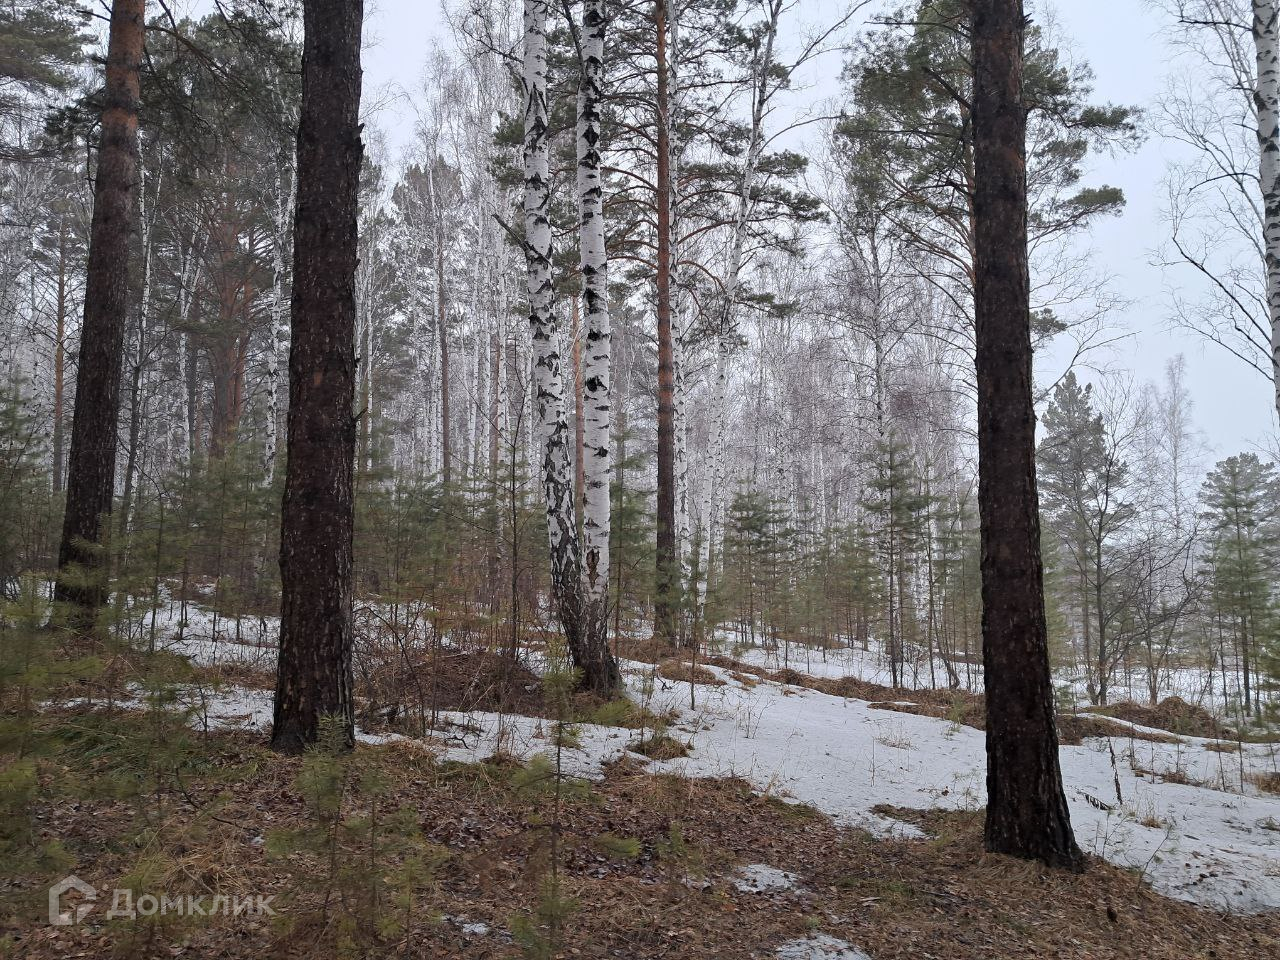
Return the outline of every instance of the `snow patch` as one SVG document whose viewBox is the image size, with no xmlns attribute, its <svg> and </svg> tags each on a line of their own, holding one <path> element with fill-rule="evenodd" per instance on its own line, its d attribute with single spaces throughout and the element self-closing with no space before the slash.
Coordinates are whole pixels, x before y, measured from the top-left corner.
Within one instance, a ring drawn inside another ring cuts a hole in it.
<svg viewBox="0 0 1280 960">
<path fill-rule="evenodd" d="M 750 893 L 772 893 L 800 889 L 799 878 L 794 874 L 763 864 L 751 864 L 740 868 L 735 872 L 734 887 L 741 892 Z"/>
<path fill-rule="evenodd" d="M 777 948 L 775 955 L 780 960 L 870 960 L 868 955 L 840 939 L 824 934 L 816 934 L 805 938 L 788 941 Z"/>
</svg>

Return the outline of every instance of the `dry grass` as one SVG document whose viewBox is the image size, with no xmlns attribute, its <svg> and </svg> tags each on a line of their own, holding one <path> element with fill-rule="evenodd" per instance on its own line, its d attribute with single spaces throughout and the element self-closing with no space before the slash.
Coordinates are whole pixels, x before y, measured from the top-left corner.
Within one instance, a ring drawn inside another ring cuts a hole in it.
<svg viewBox="0 0 1280 960">
<path fill-rule="evenodd" d="M 1248 775 L 1247 779 L 1261 790 L 1270 793 L 1280 795 L 1280 772 L 1271 772 Z"/>
<path fill-rule="evenodd" d="M 1240 746 L 1239 742 L 1219 741 L 1204 743 L 1204 749 L 1208 751 L 1222 753 L 1236 753 L 1240 752 Z"/>
<path fill-rule="evenodd" d="M 1091 712 L 1113 717 L 1143 726 L 1152 727 L 1182 735 L 1216 739 L 1235 739 L 1234 731 L 1221 723 L 1204 708 L 1191 704 L 1177 696 L 1167 698 L 1154 706 L 1144 705 L 1129 701 L 1092 708 Z"/>
<path fill-rule="evenodd" d="M 557 956 L 589 960 L 675 958 L 682 960 L 742 960 L 769 956 L 779 943 L 818 931 L 847 940 L 876 960 L 945 956 L 950 960 L 1010 960 L 1036 956 L 1101 960 L 1181 960 L 1192 957 L 1250 960 L 1280 954 L 1280 916 L 1228 917 L 1154 895 L 1135 873 L 1095 862 L 1083 877 L 983 852 L 980 813 L 886 810 L 927 830 L 930 840 L 883 840 L 837 825 L 810 808 L 797 809 L 754 793 L 743 781 L 650 776 L 627 762 L 610 765 L 605 781 L 565 795 L 559 857 L 564 892 L 577 903 L 565 921 Z M 409 912 L 407 927 L 350 955 L 372 958 L 463 958 L 512 960 L 521 955 L 507 934 L 513 917 L 536 904 L 547 864 L 550 802 L 531 799 L 512 787 L 514 764 L 449 765 L 436 763 L 420 749 L 360 748 L 388 787 L 384 807 L 411 809 L 428 839 L 448 852 L 431 893 Z M 206 741 L 208 773 L 186 782 L 187 798 L 171 798 L 162 834 L 153 837 L 151 852 L 168 856 L 170 882 L 193 889 L 276 894 L 285 910 L 319 912 L 319 891 L 289 901 L 286 864 L 268 857 L 255 839 L 268 830 L 300 824 L 305 808 L 293 785 L 300 761 L 271 755 L 245 735 L 219 735 Z M 39 917 L 44 886 L 19 877 L 8 883 L 29 893 L 32 914 L 7 921 L 11 955 L 37 960 L 66 957 L 327 959 L 338 956 L 321 923 L 300 925 L 291 936 L 268 924 L 230 916 L 138 939 L 126 924 L 51 928 Z M 76 874 L 101 887 L 111 887 L 139 854 L 121 839 L 135 821 L 129 803 L 85 798 L 45 806 L 39 811 L 46 830 L 64 837 Z M 743 893 L 730 882 L 735 868 L 760 862 L 798 875 L 801 889 L 770 894 Z M 636 843 L 635 857 L 601 855 L 598 838 L 606 834 Z M 467 934 L 448 916 L 488 925 L 485 935 Z M 304 861 L 289 865 L 294 872 L 313 869 Z"/>
<path fill-rule="evenodd" d="M 705 667 L 674 658 L 668 658 L 661 661 L 656 668 L 659 676 L 669 681 L 683 683 L 690 683 L 714 686 L 724 686 L 726 682 Z"/>
<path fill-rule="evenodd" d="M 643 738 L 639 743 L 629 749 L 652 760 L 665 761 L 687 756 L 689 752 L 688 746 L 675 738 L 665 734 L 659 734 Z"/>
</svg>

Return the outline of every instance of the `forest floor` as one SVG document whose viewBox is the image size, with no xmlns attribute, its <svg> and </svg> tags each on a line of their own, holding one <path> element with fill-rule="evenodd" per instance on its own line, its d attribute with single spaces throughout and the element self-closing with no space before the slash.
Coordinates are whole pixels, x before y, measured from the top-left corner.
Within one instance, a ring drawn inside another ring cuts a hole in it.
<svg viewBox="0 0 1280 960">
<path fill-rule="evenodd" d="M 71 787 L 96 767 L 120 772 L 121 758 L 101 738 L 173 740 L 149 729 L 143 697 L 105 714 L 76 705 L 74 715 L 87 731 L 44 774 L 54 797 L 39 810 L 42 837 L 61 840 L 75 874 L 102 892 L 83 923 L 49 926 L 42 885 L 22 876 L 0 886 L 5 901 L 22 905 L 0 937 L 0 955 L 31 957 L 449 956 L 470 957 L 775 957 L 808 960 L 905 957 L 1254 957 L 1280 954 L 1280 808 L 1276 746 L 1201 737 L 1142 724 L 1170 720 L 1150 711 L 1122 717 L 1061 716 L 1063 770 L 1076 833 L 1091 862 L 1084 876 L 1056 873 L 981 850 L 981 807 L 985 798 L 980 696 L 944 691 L 894 690 L 856 676 L 813 676 L 742 660 L 625 662 L 633 709 L 582 702 L 560 760 L 566 779 L 551 776 L 555 725 L 537 687 L 537 654 L 517 679 L 516 712 L 496 713 L 490 655 L 438 650 L 431 696 L 437 727 L 424 737 L 398 714 L 366 703 L 359 748 L 341 769 L 341 812 L 317 838 L 315 784 L 328 768 L 266 751 L 262 734 L 270 718 L 271 625 L 251 636 L 211 643 L 195 630 L 177 645 L 202 671 L 188 698 L 193 728 L 179 787 L 124 801 Z M 278 916 L 105 918 L 115 886 L 183 894 L 273 895 Z M 148 765 L 146 746 L 134 749 L 141 778 Z"/>
<path fill-rule="evenodd" d="M 564 909 L 548 956 L 595 958 L 942 958 L 1258 958 L 1280 952 L 1280 914 L 1228 915 L 1158 895 L 1137 873 L 1092 858 L 1086 874 L 1071 875 L 982 851 L 980 812 L 882 808 L 882 814 L 916 826 L 919 836 L 887 838 L 837 823 L 812 807 L 782 800 L 735 778 L 702 779 L 647 772 L 638 760 L 606 764 L 604 778 L 563 793 L 557 838 Z M 51 927 L 42 917 L 9 925 L 9 956 L 32 958 L 77 957 L 519 957 L 518 920 L 536 911 L 548 878 L 549 846 L 555 822 L 546 790 L 530 795 L 519 765 L 506 758 L 480 763 L 440 762 L 428 751 L 402 741 L 359 749 L 358 784 L 378 779 L 380 807 L 407 810 L 433 846 L 430 872 L 389 839 L 377 848 L 378 870 L 392 875 L 408 864 L 422 882 L 407 910 L 386 890 L 376 905 L 357 866 L 372 851 L 348 836 L 335 865 L 295 850 L 275 853 L 266 838 L 306 821 L 310 815 L 298 784 L 303 761 L 272 755 L 255 735 L 222 731 L 199 738 L 203 772 L 185 782 L 185 795 L 166 799 L 161 828 L 140 831 L 138 805 L 104 798 L 57 802 L 41 812 L 44 830 L 62 839 L 80 877 L 103 892 L 150 872 L 149 887 L 176 895 L 217 891 L 272 896 L 276 917 L 105 919 L 106 898 L 77 926 Z M 370 800 L 354 785 L 349 803 L 367 815 Z M 44 889 L 30 890 L 32 910 L 42 914 Z"/>
</svg>

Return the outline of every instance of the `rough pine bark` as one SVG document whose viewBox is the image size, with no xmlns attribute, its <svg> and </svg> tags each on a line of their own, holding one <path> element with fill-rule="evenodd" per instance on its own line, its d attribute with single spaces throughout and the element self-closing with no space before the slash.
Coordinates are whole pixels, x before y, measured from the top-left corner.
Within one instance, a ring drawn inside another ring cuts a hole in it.
<svg viewBox="0 0 1280 960">
<path fill-rule="evenodd" d="M 987 704 L 987 807 L 984 838 L 988 850 L 1080 870 L 1085 861 L 1074 839 L 1060 771 L 1048 656 L 1035 467 L 1035 418 L 1032 395 L 1025 152 L 1026 108 L 1022 101 L 1022 53 L 1025 24 L 1022 0 L 974 0 L 972 25 L 973 87 L 976 354 L 984 664 Z"/>
<path fill-rule="evenodd" d="M 583 599 L 584 651 L 592 664 L 583 670 L 593 688 L 609 693 L 622 684 L 619 672 L 608 646 L 608 594 L 610 553 L 612 454 L 610 439 L 611 413 L 611 329 L 607 281 L 608 271 L 601 171 L 601 116 L 606 28 L 605 0 L 583 0 L 581 40 L 581 72 L 577 106 L 577 184 L 580 213 L 580 265 L 582 274 L 585 333 L 582 358 L 581 467 L 583 481 L 581 586 Z"/>
<path fill-rule="evenodd" d="M 76 620 L 85 626 L 106 597 L 105 557 L 99 546 L 105 528 L 103 518 L 111 513 L 114 484 L 120 384 L 129 296 L 129 250 L 138 188 L 138 117 L 145 23 L 145 0 L 114 0 L 111 11 L 99 147 L 87 268 L 82 331 L 67 474 L 67 497 L 59 554 L 59 577 L 54 599 L 77 606 Z"/>
<path fill-rule="evenodd" d="M 1278 8 L 1275 0 L 1252 0 L 1252 32 L 1256 55 L 1256 86 L 1254 94 L 1257 118 L 1260 185 L 1263 202 L 1263 248 L 1266 278 L 1266 299 L 1270 324 L 1272 368 L 1277 412 L 1280 416 L 1280 29 Z"/>
<path fill-rule="evenodd" d="M 281 533 L 282 617 L 272 747 L 293 754 L 316 740 L 322 717 L 333 717 L 343 724 L 348 742 L 355 738 L 352 693 L 352 581 L 353 479 L 356 427 L 353 411 L 356 376 L 355 347 L 358 189 L 362 150 L 360 121 L 362 0 L 305 0 L 301 114 L 297 142 L 297 178 L 285 484 Z"/>
</svg>

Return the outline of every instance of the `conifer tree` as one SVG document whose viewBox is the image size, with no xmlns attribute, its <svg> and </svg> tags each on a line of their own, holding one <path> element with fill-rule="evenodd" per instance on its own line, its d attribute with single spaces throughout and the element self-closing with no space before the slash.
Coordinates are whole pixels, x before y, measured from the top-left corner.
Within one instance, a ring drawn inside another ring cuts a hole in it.
<svg viewBox="0 0 1280 960">
<path fill-rule="evenodd" d="M 987 808 L 984 837 L 987 850 L 1038 860 L 1052 866 L 1079 870 L 1085 863 L 1073 835 L 1061 776 L 1048 657 L 1035 466 L 1035 419 L 1032 395 L 1032 357 L 1027 256 L 1026 121 L 1023 81 L 1023 45 L 1025 22 L 1022 0 L 974 0 L 972 20 L 976 347 L 978 398 L 979 503 L 982 536 L 983 648 L 987 711 Z"/>
<path fill-rule="evenodd" d="M 362 0 L 305 0 L 302 94 L 296 171 L 298 184 L 294 242 L 294 282 L 291 313 L 290 386 L 285 483 L 281 531 L 282 612 L 272 743 L 276 750 L 295 754 L 318 738 L 322 717 L 336 717 L 349 744 L 355 738 L 352 682 L 352 550 L 354 514 L 355 401 L 355 280 L 357 264 L 357 205 L 362 153 L 360 122 Z"/>
</svg>

